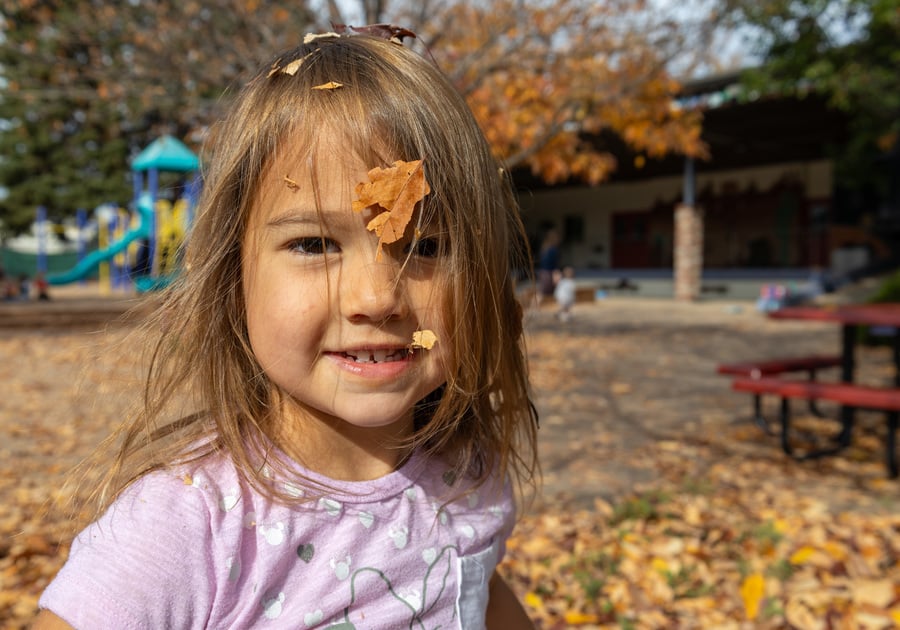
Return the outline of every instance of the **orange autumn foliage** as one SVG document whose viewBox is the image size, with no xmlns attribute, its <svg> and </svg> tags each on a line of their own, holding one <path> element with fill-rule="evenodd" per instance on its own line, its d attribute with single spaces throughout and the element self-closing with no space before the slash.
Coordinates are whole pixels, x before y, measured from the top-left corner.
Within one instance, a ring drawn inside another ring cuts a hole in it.
<svg viewBox="0 0 900 630">
<path fill-rule="evenodd" d="M 488 4 L 475 2 L 431 3 L 431 12 L 423 23 L 416 11 L 379 16 L 397 23 L 417 25 L 413 27 L 439 65 L 449 74 L 466 98 L 496 155 L 510 167 L 525 166 L 549 184 L 577 178 L 593 185 L 605 179 L 617 167 L 615 158 L 591 139 L 612 131 L 634 152 L 652 159 L 675 153 L 704 158 L 707 151 L 700 137 L 702 117 L 696 112 L 682 110 L 672 105 L 681 85 L 666 69 L 672 57 L 701 42 L 688 42 L 682 26 L 664 18 L 655 19 L 653 10 L 640 0 L 560 0 L 551 4 L 537 0 L 496 0 Z"/>
</svg>

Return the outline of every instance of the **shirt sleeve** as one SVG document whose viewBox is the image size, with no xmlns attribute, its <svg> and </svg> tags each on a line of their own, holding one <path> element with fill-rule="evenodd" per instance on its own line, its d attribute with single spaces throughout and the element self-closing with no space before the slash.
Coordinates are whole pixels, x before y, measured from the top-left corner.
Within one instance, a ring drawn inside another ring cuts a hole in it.
<svg viewBox="0 0 900 630">
<path fill-rule="evenodd" d="M 210 528 L 210 511 L 203 493 L 189 491 L 184 481 L 164 471 L 148 475 L 125 490 L 101 518 L 81 532 L 73 542 L 67 563 L 41 596 L 40 607 L 51 611 L 77 629 L 166 628 L 199 628 L 206 626 L 214 596 L 214 581 L 208 561 L 211 543 Z"/>
</svg>

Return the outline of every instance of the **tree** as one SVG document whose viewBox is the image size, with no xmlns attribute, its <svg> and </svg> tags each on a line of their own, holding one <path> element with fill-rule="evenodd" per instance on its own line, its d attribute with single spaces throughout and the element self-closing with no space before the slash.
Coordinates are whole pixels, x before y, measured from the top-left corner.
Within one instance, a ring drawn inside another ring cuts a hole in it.
<svg viewBox="0 0 900 630">
<path fill-rule="evenodd" d="M 550 184 L 577 178 L 593 185 L 605 179 L 615 167 L 614 156 L 597 148 L 589 139 L 611 129 L 635 151 L 652 158 L 675 152 L 696 156 L 706 155 L 700 136 L 700 113 L 677 110 L 671 105 L 681 86 L 670 71 L 672 61 L 690 50 L 700 60 L 712 33 L 713 15 L 704 15 L 693 23 L 675 20 L 642 0 L 497 0 L 489 3 L 469 1 L 391 2 L 384 0 L 360 0 L 358 13 L 367 19 L 411 26 L 426 49 L 448 73 L 469 102 L 496 154 L 510 167 L 525 166 Z M 332 22 L 347 23 L 347 18 L 335 2 L 328 2 Z"/>
<path fill-rule="evenodd" d="M 884 169 L 876 167 L 883 157 L 900 147 L 900 0 L 767 0 L 762 2 L 745 0 L 725 1 L 736 23 L 751 27 L 753 35 L 751 40 L 762 60 L 760 67 L 746 73 L 745 80 L 750 87 L 758 91 L 799 96 L 814 91 L 825 96 L 831 106 L 846 113 L 849 121 L 849 139 L 835 154 L 836 174 L 842 185 L 853 188 L 880 187 L 885 184 Z"/>
<path fill-rule="evenodd" d="M 308 29 L 309 17 L 304 10 L 287 11 L 280 2 L 268 0 L 195 0 L 109 3 L 97 0 L 74 3 L 63 0 L 8 0 L 0 4 L 3 26 L 0 65 L 6 88 L 0 95 L 0 157 L 0 183 L 9 193 L 0 202 L 0 219 L 13 232 L 26 228 L 33 219 L 36 205 L 45 205 L 52 216 L 61 217 L 106 202 L 127 204 L 132 188 L 128 176 L 128 159 L 161 133 L 172 133 L 197 147 L 222 101 L 223 93 L 274 49 L 292 44 Z"/>
<path fill-rule="evenodd" d="M 172 133 L 197 148 L 232 87 L 273 52 L 299 42 L 306 31 L 332 29 L 326 22 L 313 27 L 305 2 L 288 11 L 276 0 L 165 0 L 113 3 L 95 0 L 73 3 L 62 0 L 0 0 L 4 38 L 0 44 L 0 70 L 7 86 L 0 96 L 0 184 L 9 192 L 0 202 L 0 219 L 15 230 L 28 226 L 39 203 L 59 217 L 104 202 L 127 203 L 132 193 L 127 174 L 127 159 L 161 133 Z M 680 86 L 669 71 L 673 60 L 687 50 L 706 48 L 709 21 L 705 15 L 692 24 L 672 19 L 643 0 L 497 0 L 487 3 L 470 0 L 359 0 L 357 16 L 367 22 L 389 21 L 416 30 L 420 47 L 449 73 L 474 110 L 497 154 L 510 167 L 525 166 L 550 183 L 576 178 L 595 184 L 610 174 L 616 161 L 589 140 L 607 129 L 616 132 L 635 150 L 653 158 L 672 151 L 703 156 L 699 113 L 675 110 L 671 103 Z M 342 11 L 350 3 L 327 0 L 328 16 L 336 23 L 350 23 Z"/>
</svg>

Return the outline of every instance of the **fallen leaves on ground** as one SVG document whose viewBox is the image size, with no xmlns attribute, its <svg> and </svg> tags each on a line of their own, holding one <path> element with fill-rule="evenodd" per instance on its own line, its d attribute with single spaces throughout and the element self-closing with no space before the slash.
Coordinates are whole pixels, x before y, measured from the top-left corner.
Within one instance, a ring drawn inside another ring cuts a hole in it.
<svg viewBox="0 0 900 630">
<path fill-rule="evenodd" d="M 564 505 L 524 517 L 509 544 L 503 571 L 523 600 L 529 613 L 545 629 L 578 627 L 591 628 L 892 628 L 900 626 L 900 514 L 832 513 L 822 501 L 793 491 L 789 482 L 781 482 L 777 464 L 749 461 L 729 461 L 713 466 L 702 479 L 684 478 L 679 482 L 661 481 L 650 488 L 612 504 L 597 499 L 594 510 L 567 510 Z M 666 459 L 665 448 L 658 453 Z"/>
</svg>

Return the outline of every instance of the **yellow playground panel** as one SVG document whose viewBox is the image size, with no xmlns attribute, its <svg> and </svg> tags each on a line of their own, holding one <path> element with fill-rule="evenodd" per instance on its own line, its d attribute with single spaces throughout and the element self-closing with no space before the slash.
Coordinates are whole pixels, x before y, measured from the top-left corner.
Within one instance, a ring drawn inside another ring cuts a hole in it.
<svg viewBox="0 0 900 630">
<path fill-rule="evenodd" d="M 186 237 L 189 208 L 189 201 L 182 197 L 173 204 L 167 200 L 158 200 L 155 205 L 156 217 L 156 246 L 154 268 L 158 270 L 159 275 L 164 276 L 172 274 L 177 270 L 178 262 L 178 253 Z"/>
</svg>

